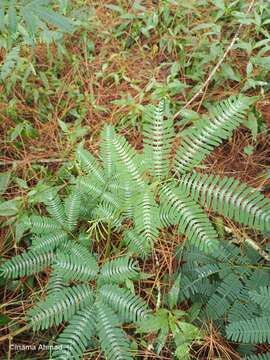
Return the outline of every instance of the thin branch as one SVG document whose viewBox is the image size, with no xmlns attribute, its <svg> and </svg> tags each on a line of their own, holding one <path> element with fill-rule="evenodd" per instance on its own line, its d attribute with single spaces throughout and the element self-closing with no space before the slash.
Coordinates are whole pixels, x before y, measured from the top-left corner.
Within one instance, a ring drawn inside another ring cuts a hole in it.
<svg viewBox="0 0 270 360">
<path fill-rule="evenodd" d="M 47 159 L 32 159 L 26 160 L 28 159 L 22 160 L 5 160 L 1 159 L 0 162 L 0 166 L 7 166 L 14 165 L 12 166 L 24 165 L 30 163 L 30 164 L 35 163 L 60 163 L 68 161 L 68 159 L 58 159 L 51 158 Z"/>
<path fill-rule="evenodd" d="M 0 337 L 0 343 L 6 341 L 6 340 L 11 339 L 17 335 L 27 330 L 29 330 L 29 325 L 25 325 L 24 327 L 20 328 L 15 331 L 4 336 Z"/>
<path fill-rule="evenodd" d="M 183 108 L 177 112 L 174 116 L 174 120 L 175 119 L 180 115 L 181 111 L 182 110 L 186 108 L 200 96 L 203 92 L 203 91 L 209 84 L 219 68 L 224 61 L 228 54 L 231 50 L 238 39 L 243 26 L 242 22 L 238 27 L 238 28 L 231 42 L 224 53 L 222 57 L 210 73 L 206 80 L 202 85 L 196 94 L 185 104 Z M 247 10 L 246 16 L 250 13 L 254 5 L 255 1 L 256 0 L 252 0 Z"/>
</svg>

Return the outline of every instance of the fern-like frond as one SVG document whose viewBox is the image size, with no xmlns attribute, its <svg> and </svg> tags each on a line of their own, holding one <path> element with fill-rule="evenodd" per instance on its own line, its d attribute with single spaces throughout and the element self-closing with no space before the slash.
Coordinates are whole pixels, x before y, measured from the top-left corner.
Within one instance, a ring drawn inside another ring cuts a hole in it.
<svg viewBox="0 0 270 360">
<path fill-rule="evenodd" d="M 126 244 L 130 251 L 140 256 L 145 257 L 151 252 L 151 247 L 149 243 L 143 235 L 139 234 L 133 229 L 125 231 L 124 236 L 124 243 Z"/>
<path fill-rule="evenodd" d="M 144 153 L 147 164 L 147 166 L 150 171 L 151 175 L 159 179 L 167 176 L 169 171 L 170 163 L 170 154 L 174 137 L 173 119 L 164 120 L 165 104 L 165 100 L 162 100 L 157 107 L 149 106 L 145 113 L 145 117 L 143 126 L 144 144 Z"/>
<path fill-rule="evenodd" d="M 28 311 L 27 318 L 34 331 L 46 329 L 54 325 L 59 325 L 62 321 L 66 321 L 70 320 L 75 313 L 79 310 L 93 303 L 93 293 L 88 285 L 83 284 L 76 286 L 70 287 L 63 289 L 57 298 L 57 302 L 53 296 L 48 296 L 45 300 L 40 302 Z"/>
<path fill-rule="evenodd" d="M 94 207 L 95 209 L 95 204 L 93 201 L 93 204 L 91 204 L 81 203 L 80 208 L 79 217 L 80 219 L 89 220 L 92 218 L 92 214 Z"/>
<path fill-rule="evenodd" d="M 183 174 L 191 170 L 196 166 L 209 154 L 211 153 L 214 148 L 222 143 L 222 141 L 231 137 L 233 130 L 237 128 L 242 123 L 245 118 L 245 116 L 251 102 L 249 98 L 242 96 L 231 97 L 217 105 L 213 111 L 213 117 L 208 120 L 204 119 L 197 124 L 182 140 L 180 147 L 178 148 L 175 160 L 175 172 Z"/>
<path fill-rule="evenodd" d="M 84 246 L 79 243 L 73 241 L 69 243 L 68 249 L 66 249 L 70 254 L 79 259 L 83 262 L 91 264 L 92 267 L 96 267 L 96 261 L 94 257 L 90 251 Z"/>
<path fill-rule="evenodd" d="M 14 47 L 6 54 L 3 64 L 1 66 L 0 75 L 0 79 L 1 81 L 5 81 L 6 79 L 12 72 L 16 66 L 20 59 L 20 47 L 18 46 Z"/>
<path fill-rule="evenodd" d="M 72 189 L 72 190 L 68 197 L 65 200 L 65 205 L 66 221 L 69 232 L 70 231 L 74 230 L 77 224 L 77 222 L 79 217 L 81 201 L 81 195 L 78 189 L 76 187 Z"/>
<path fill-rule="evenodd" d="M 121 228 L 122 220 L 119 215 L 117 211 L 113 207 L 108 204 L 104 203 L 106 204 L 100 204 L 94 209 L 93 214 L 93 215 L 95 219 L 99 219 L 103 222 L 110 223 L 113 229 L 114 227 L 117 231 Z"/>
<path fill-rule="evenodd" d="M 111 205 L 117 209 L 121 208 L 121 199 L 117 198 L 117 196 L 109 191 L 105 191 L 105 186 L 101 185 L 101 184 L 94 181 L 92 177 L 86 176 L 81 176 L 76 179 L 77 186 L 82 194 L 83 197 L 85 193 L 86 194 L 90 197 L 89 201 L 92 201 L 93 203 L 97 202 L 95 201 L 106 202 Z"/>
<path fill-rule="evenodd" d="M 123 330 L 119 326 L 119 320 L 116 315 L 108 305 L 103 303 L 102 301 L 98 301 L 96 305 L 97 309 L 97 326 L 98 334 L 103 352 L 108 360 L 132 360 L 129 350 L 130 346 L 129 342 Z"/>
<path fill-rule="evenodd" d="M 221 177 L 207 174 L 203 176 L 197 173 L 191 173 L 183 176 L 179 181 L 179 189 L 204 206 L 222 215 L 229 217 L 242 224 L 264 231 L 270 231 L 270 200 L 266 198 L 260 193 L 253 188 L 231 177 Z"/>
<path fill-rule="evenodd" d="M 134 188 L 132 182 L 126 181 L 125 182 L 121 182 L 121 185 L 119 185 L 118 189 L 113 192 L 118 194 L 121 201 L 123 215 L 131 218 L 134 214 L 135 203 L 134 198 L 135 193 Z"/>
<path fill-rule="evenodd" d="M 66 220 L 65 212 L 64 207 L 61 200 L 59 196 L 54 189 L 53 191 L 48 192 L 47 197 L 45 200 L 46 207 L 49 213 L 52 217 L 54 219 L 58 221 L 62 226 L 65 224 Z"/>
<path fill-rule="evenodd" d="M 54 256 L 53 252 L 42 253 L 38 253 L 31 251 L 27 251 L 29 252 L 24 252 L 20 255 L 12 257 L 9 261 L 5 262 L 0 268 L 0 275 L 6 278 L 16 278 L 31 275 L 40 271 L 44 269 L 50 265 Z"/>
<path fill-rule="evenodd" d="M 188 299 L 191 295 L 195 294 L 200 293 L 201 289 L 200 288 L 200 284 L 205 285 L 206 289 L 205 288 L 205 292 L 209 291 L 207 282 L 203 281 L 205 280 L 212 275 L 215 274 L 219 273 L 221 271 L 220 267 L 216 264 L 209 264 L 200 266 L 197 268 L 193 269 L 192 265 L 189 262 L 189 264 L 192 269 L 192 275 L 194 275 L 190 278 L 183 275 L 182 278 L 181 283 L 182 285 L 180 290 Z M 210 295 L 209 292 L 208 295 Z"/>
<path fill-rule="evenodd" d="M 28 223 L 31 228 L 32 232 L 36 234 L 44 234 L 54 232 L 61 230 L 61 225 L 56 221 L 48 217 L 35 215 L 31 215 L 28 219 Z"/>
<path fill-rule="evenodd" d="M 114 165 L 112 153 L 114 150 L 112 144 L 112 138 L 115 132 L 115 131 L 112 125 L 106 124 L 103 128 L 101 134 L 100 155 L 103 162 L 104 170 L 105 174 L 108 179 L 110 179 L 113 174 L 115 165 Z"/>
<path fill-rule="evenodd" d="M 245 303 L 243 300 L 237 299 L 233 304 L 228 313 L 228 322 L 230 323 L 238 321 L 250 319 L 256 317 L 260 315 L 260 311 L 259 310 L 258 305 L 254 304 L 255 303 L 249 302 Z"/>
<path fill-rule="evenodd" d="M 53 271 L 50 275 L 47 288 L 47 294 L 50 295 L 56 296 L 60 294 L 65 287 L 65 282 L 63 276 L 61 275 L 57 272 Z"/>
<path fill-rule="evenodd" d="M 160 226 L 158 206 L 155 200 L 153 193 L 146 189 L 138 195 L 135 204 L 134 215 L 135 229 L 137 233 L 144 237 L 151 247 L 152 243 L 155 241 L 159 234 L 158 226 Z"/>
<path fill-rule="evenodd" d="M 186 235 L 191 244 L 193 244 L 201 250 L 211 252 L 218 248 L 218 236 L 207 216 L 197 203 L 196 203 L 183 192 L 171 184 L 163 186 L 160 191 L 160 201 L 164 210 L 167 214 L 166 218 L 171 222 L 166 225 L 174 224 L 178 224 L 179 233 Z"/>
<path fill-rule="evenodd" d="M 256 290 L 250 291 L 249 295 L 250 295 L 251 300 L 262 307 L 263 308 L 268 309 L 270 313 L 270 286 L 263 286 Z"/>
<path fill-rule="evenodd" d="M 226 328 L 226 333 L 228 338 L 234 341 L 246 343 L 270 343 L 270 317 L 258 317 L 251 319 L 247 320 L 243 320 L 229 324 Z"/>
<path fill-rule="evenodd" d="M 78 176 L 76 180 L 77 187 L 82 194 L 86 194 L 90 197 L 94 199 L 101 197 L 103 193 L 105 190 L 105 186 L 99 182 L 94 178 L 90 176 Z"/>
<path fill-rule="evenodd" d="M 119 210 L 120 209 L 122 208 L 122 203 L 121 198 L 120 198 L 115 194 L 108 191 L 106 191 L 101 195 L 100 200 L 102 203 L 106 203 L 110 205 L 114 208 Z"/>
<path fill-rule="evenodd" d="M 266 353 L 250 355 L 245 357 L 244 360 L 269 360 L 270 358 L 270 352 Z"/>
<path fill-rule="evenodd" d="M 148 313 L 146 304 L 139 296 L 135 295 L 127 289 L 122 289 L 115 285 L 103 285 L 99 290 L 102 300 L 112 307 L 115 312 L 120 315 L 123 322 L 136 322 L 141 320 L 146 317 Z"/>
<path fill-rule="evenodd" d="M 135 151 L 123 136 L 115 133 L 112 138 L 112 142 L 114 149 L 114 162 L 117 166 L 117 170 L 120 174 L 122 178 L 122 181 L 133 181 L 137 186 L 141 187 L 145 187 L 145 182 L 143 178 L 143 174 L 140 163 L 138 159 Z"/>
<path fill-rule="evenodd" d="M 206 311 L 208 315 L 212 319 L 217 319 L 221 318 L 224 313 L 229 309 L 230 305 L 238 296 L 243 286 L 240 280 L 232 273 L 228 274 L 224 279 L 217 288 L 215 292 L 211 296 L 206 305 Z"/>
<path fill-rule="evenodd" d="M 53 352 L 52 357 L 55 360 L 80 360 L 82 357 L 84 352 L 87 348 L 89 343 L 89 339 L 95 334 L 96 326 L 96 311 L 94 306 L 89 306 L 79 311 L 72 317 L 69 323 L 64 330 L 57 339 L 57 344 L 60 348 Z"/>
<path fill-rule="evenodd" d="M 83 171 L 87 174 L 91 176 L 92 175 L 98 179 L 101 184 L 105 184 L 105 178 L 101 167 L 96 158 L 89 152 L 83 148 L 83 144 L 81 142 L 78 147 L 76 153 L 76 158 L 80 165 Z"/>
<path fill-rule="evenodd" d="M 35 251 L 36 252 L 47 252 L 51 250 L 53 250 L 62 243 L 68 240 L 68 236 L 66 232 L 62 230 L 59 230 L 59 231 L 48 234 L 43 235 L 34 237 L 32 243 L 31 250 Z"/>
<path fill-rule="evenodd" d="M 111 282 L 122 283 L 126 281 L 124 280 L 131 279 L 137 279 L 138 277 L 138 272 L 139 270 L 137 261 L 132 260 L 134 259 L 130 259 L 127 257 L 121 257 L 116 259 L 115 259 L 105 263 L 102 267 L 100 273 L 99 279 L 104 282 Z"/>
<path fill-rule="evenodd" d="M 95 278 L 98 272 L 98 268 L 94 258 L 93 258 L 91 262 L 85 262 L 79 258 L 71 255 L 63 254 L 58 254 L 54 261 L 53 266 L 54 271 L 63 277 L 65 281 L 71 280 L 84 281 L 88 281 Z"/>
</svg>

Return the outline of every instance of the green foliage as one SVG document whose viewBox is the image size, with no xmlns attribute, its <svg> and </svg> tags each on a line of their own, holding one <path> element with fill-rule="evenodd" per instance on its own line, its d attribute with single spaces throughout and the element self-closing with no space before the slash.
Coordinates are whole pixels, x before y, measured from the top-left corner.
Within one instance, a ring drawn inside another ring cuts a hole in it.
<svg viewBox="0 0 270 360">
<path fill-rule="evenodd" d="M 249 295 L 253 302 L 257 303 L 257 304 L 263 308 L 268 309 L 270 309 L 270 287 L 268 286 L 262 286 L 256 291 L 251 291 Z"/>
<path fill-rule="evenodd" d="M 80 258 L 73 255 L 57 254 L 56 258 L 53 265 L 54 273 L 58 274 L 62 276 L 64 281 L 74 280 L 81 281 L 88 281 L 95 278 L 97 274 L 98 270 L 94 257 L 91 262 L 85 262 Z"/>
<path fill-rule="evenodd" d="M 41 1 L 37 0 L 33 1 L 4 1 L 1 2 L 2 30 L 6 35 L 11 35 L 15 36 L 19 33 L 22 35 L 25 42 L 32 44 L 40 34 L 40 30 L 49 32 L 48 25 L 52 25 L 54 28 L 58 28 L 62 32 L 71 32 L 74 30 L 74 26 L 71 20 L 64 16 L 53 10 L 50 1 Z"/>
<path fill-rule="evenodd" d="M 93 304 L 93 295 L 91 289 L 86 284 L 76 286 L 67 288 L 58 293 L 56 300 L 54 296 L 48 296 L 48 298 L 38 303 L 32 308 L 29 310 L 27 318 L 34 331 L 41 329 L 46 329 L 55 325 L 59 325 L 62 321 L 66 321 L 70 320 L 77 311 L 85 306 Z"/>
<path fill-rule="evenodd" d="M 53 42 L 59 44 L 64 34 L 67 33 L 71 34 L 75 29 L 75 23 L 69 18 L 60 13 L 59 8 L 55 10 L 55 5 L 57 6 L 58 1 L 47 1 L 35 0 L 31 1 L 11 0 L 13 1 L 3 0 L 0 5 L 0 20 L 1 26 L 0 47 L 5 49 L 6 52 L 3 61 L 0 72 L 0 79 L 3 83 L 7 78 L 13 78 L 12 81 L 13 82 L 15 74 L 24 72 L 24 82 L 31 72 L 36 74 L 31 60 L 26 55 L 25 51 L 28 46 L 28 51 L 32 52 L 35 45 L 41 41 L 48 44 Z"/>
<path fill-rule="evenodd" d="M 120 257 L 122 258 L 115 259 L 103 265 L 100 272 L 100 280 L 104 281 L 105 282 L 115 282 L 120 283 L 125 281 L 125 279 L 136 279 L 138 275 L 137 270 L 138 272 L 138 266 L 137 262 L 127 257 Z"/>
<path fill-rule="evenodd" d="M 15 256 L 9 261 L 5 263 L 1 266 L 1 276 L 8 278 L 16 278 L 33 274 L 40 271 L 50 265 L 52 261 L 53 257 L 53 253 L 51 252 L 42 253 L 38 253 L 30 251 L 17 256 Z"/>
<path fill-rule="evenodd" d="M 123 359 L 130 360 L 132 359 L 131 355 L 129 351 L 129 342 L 123 330 L 119 326 L 119 319 L 110 307 L 106 303 L 106 305 L 101 301 L 99 301 L 96 306 L 97 306 L 97 317 L 98 315 L 97 329 L 101 344 L 101 347 L 107 358 L 112 360 Z"/>
<path fill-rule="evenodd" d="M 73 359 L 80 359 L 84 352 L 87 348 L 89 343 L 89 339 L 95 334 L 96 330 L 96 308 L 90 305 L 79 311 L 72 318 L 69 323 L 65 328 L 58 338 L 58 343 L 62 350 L 56 350 L 54 354 L 54 359 L 60 360 Z"/>
<path fill-rule="evenodd" d="M 252 99 L 242 96 L 232 97 L 220 103 L 212 109 L 212 111 L 210 119 L 197 122 L 195 126 L 190 130 L 186 136 L 183 136 L 181 144 L 177 151 L 175 162 L 175 171 L 178 173 L 183 174 L 190 171 L 199 164 L 207 155 L 211 153 L 214 148 L 222 143 L 222 141 L 232 136 L 232 133 L 244 120 Z"/>
<path fill-rule="evenodd" d="M 260 257 L 258 253 L 246 243 L 243 249 L 224 240 L 221 250 L 210 255 L 201 254 L 193 247 L 188 247 L 180 251 L 181 260 L 183 264 L 180 269 L 181 273 L 178 302 L 188 299 L 202 306 L 199 316 L 201 321 L 212 320 L 220 330 L 224 334 L 231 340 L 243 344 L 270 343 L 269 324 L 269 296 L 270 276 L 269 267 L 265 264 L 266 260 Z"/>
<path fill-rule="evenodd" d="M 144 151 L 145 161 L 148 162 L 148 168 L 150 169 L 151 175 L 159 179 L 167 176 L 169 171 L 170 165 L 169 158 L 171 154 L 171 148 L 174 136 L 174 131 L 172 121 L 172 119 L 165 120 L 164 117 L 166 103 L 163 99 L 160 103 L 158 107 L 149 106 L 149 108 L 145 112 L 145 119 L 143 124 L 144 146 Z"/>
<path fill-rule="evenodd" d="M 52 355 L 52 359 L 80 359 L 85 351 L 91 346 L 90 339 L 98 335 L 102 350 L 108 359 L 132 359 L 130 344 L 124 331 L 120 326 L 124 323 L 131 322 L 136 323 L 148 316 L 149 311 L 146 303 L 138 296 L 134 294 L 123 284 L 139 278 L 139 268 L 137 262 L 127 257 L 122 257 L 107 261 L 99 268 L 95 258 L 87 248 L 69 238 L 57 245 L 54 251 L 50 250 L 51 246 L 38 247 L 39 243 L 30 250 L 4 263 L 1 267 L 1 276 L 8 278 L 16 278 L 42 271 L 50 265 L 52 269 L 47 288 L 47 296 L 27 311 L 27 321 L 34 331 L 44 330 L 60 324 L 64 321 L 68 323 L 57 340 L 58 347 Z M 75 281 L 83 284 L 74 286 Z M 70 202 L 70 196 L 67 196 L 66 202 Z M 45 236 L 53 236 L 45 232 Z M 88 284 L 91 279 L 91 286 Z M 66 233 L 61 230 L 61 234 Z"/>
<path fill-rule="evenodd" d="M 91 215 L 119 230 L 124 217 L 132 220 L 134 227 L 125 232 L 124 243 L 128 245 L 129 249 L 142 256 L 146 256 L 157 238 L 161 228 L 172 225 L 178 225 L 179 232 L 187 236 L 188 240 L 200 249 L 204 251 L 212 252 L 217 250 L 219 245 L 217 233 L 200 205 L 212 210 L 250 227 L 266 232 L 270 225 L 270 201 L 257 191 L 233 178 L 215 176 L 206 174 L 202 176 L 198 173 L 192 172 L 182 175 L 174 181 L 170 181 L 169 169 L 176 170 L 170 164 L 170 158 L 174 131 L 172 119 L 164 120 L 166 103 L 163 99 L 157 107 L 150 106 L 146 111 L 146 118 L 143 129 L 144 141 L 144 150 L 143 155 L 135 151 L 123 136 L 119 135 L 111 125 L 104 126 L 101 136 L 101 163 L 92 155 L 79 145 L 76 154 L 77 160 L 84 175 L 77 178 L 76 183 L 81 193 L 89 197 L 89 202 L 97 202 L 96 208 Z M 232 131 L 242 122 L 249 106 L 255 100 L 242 96 L 230 98 L 218 105 L 212 111 L 213 115 L 206 121 L 201 120 L 190 129 L 195 139 L 190 138 L 186 145 L 190 144 L 190 151 L 195 156 L 191 166 L 186 168 L 185 172 L 192 169 L 202 161 L 206 155 L 225 139 L 232 135 Z M 177 151 L 177 163 L 184 162 L 188 153 L 186 148 L 182 151 L 183 143 Z M 195 140 L 200 138 L 199 133 L 204 133 L 202 142 Z M 196 145 L 196 150 L 192 149 Z"/>
<path fill-rule="evenodd" d="M 229 324 L 226 329 L 227 336 L 234 341 L 237 341 L 247 343 L 270 343 L 270 317 L 264 317 L 253 318 L 248 320 L 243 320 Z"/>
<path fill-rule="evenodd" d="M 168 304 L 172 310 L 178 300 L 190 299 L 201 304 L 200 318 L 210 318 L 220 326 L 229 339 L 245 343 L 269 342 L 269 300 L 269 282 L 263 270 L 253 271 L 261 259 L 250 250 L 244 257 L 236 246 L 219 241 L 218 234 L 202 207 L 234 220 L 253 229 L 268 231 L 270 227 L 270 201 L 257 191 L 233 178 L 223 177 L 207 174 L 203 175 L 194 171 L 186 173 L 201 162 L 205 156 L 231 134 L 232 130 L 241 122 L 251 99 L 240 97 L 229 99 L 218 106 L 214 117 L 205 123 L 212 130 L 208 133 L 200 121 L 190 129 L 192 134 L 206 134 L 195 152 L 192 146 L 197 142 L 190 138 L 191 152 L 195 156 L 181 176 L 173 179 L 174 166 L 170 164 L 172 141 L 174 131 L 172 119 L 164 120 L 165 100 L 160 103 L 156 109 L 147 110 L 147 119 L 144 127 L 145 147 L 143 154 L 136 151 L 111 125 L 105 126 L 101 136 L 101 162 L 79 144 L 76 154 L 78 177 L 72 177 L 72 185 L 66 186 L 67 196 L 62 200 L 55 188 L 45 190 L 40 198 L 44 203 L 50 216 L 30 215 L 24 222 L 33 234 L 31 249 L 3 264 L 0 271 L 4 277 L 13 278 L 33 274 L 51 265 L 52 273 L 47 290 L 48 296 L 28 312 L 27 318 L 34 330 L 45 329 L 66 321 L 71 321 L 60 337 L 60 343 L 64 344 L 63 352 L 55 351 L 55 358 L 79 356 L 89 347 L 91 337 L 98 335 L 103 353 L 109 359 L 131 358 L 130 344 L 121 326 L 122 322 L 142 322 L 148 313 L 146 304 L 129 289 L 132 281 L 140 278 L 138 262 L 125 255 L 106 262 L 99 267 L 95 258 L 83 244 L 81 239 L 90 240 L 84 230 L 91 230 L 91 224 L 103 224 L 108 249 L 111 245 L 113 229 L 119 232 L 131 252 L 144 257 L 149 254 L 161 230 L 169 226 L 177 227 L 179 233 L 187 238 L 188 250 L 184 252 L 181 271 L 168 296 Z M 166 325 L 158 329 L 157 354 L 163 348 L 169 333 L 173 334 L 175 345 L 175 356 L 182 359 L 188 358 L 192 342 L 200 337 L 197 327 L 179 318 L 184 315 L 164 311 Z M 85 322 L 90 318 L 89 338 L 84 331 Z M 176 156 L 179 165 L 181 150 L 181 144 Z M 195 153 L 201 149 L 203 156 L 199 158 Z M 83 284 L 70 286 L 71 282 Z M 186 151 L 182 157 L 185 163 Z M 227 118 L 232 121 L 228 126 Z"/>
<path fill-rule="evenodd" d="M 270 355 L 270 353 L 265 353 L 263 354 L 253 355 L 245 357 L 245 360 L 268 360 Z"/>
<path fill-rule="evenodd" d="M 175 184 L 162 186 L 161 195 L 161 202 L 163 205 L 162 210 L 165 214 L 167 225 L 171 225 L 178 224 L 178 231 L 183 234 L 186 235 L 190 242 L 195 244 L 199 249 L 207 251 L 213 251 L 218 248 L 218 244 L 217 240 L 218 236 L 215 230 L 206 215 L 197 203 L 195 202 L 184 193 L 175 188 Z"/>
<path fill-rule="evenodd" d="M 142 320 L 145 316 L 146 311 L 146 307 L 144 303 L 142 303 L 140 298 L 132 293 L 128 290 L 122 289 L 114 285 L 105 285 L 100 288 L 100 293 L 102 296 L 103 301 L 109 305 L 111 305 L 115 312 L 119 314 L 124 322 L 136 322 Z"/>
<path fill-rule="evenodd" d="M 38 252 L 46 252 L 50 249 L 53 250 L 61 244 L 68 240 L 68 234 L 64 231 L 60 229 L 59 230 L 59 231 L 33 237 L 32 242 L 32 250 Z"/>
<path fill-rule="evenodd" d="M 250 130 L 251 136 L 245 131 L 245 143 L 241 152 L 245 159 L 251 160 L 258 150 L 265 155 L 267 128 L 262 116 L 267 100 L 269 69 L 269 24 L 270 8 L 267 0 L 253 1 L 249 14 L 247 1 L 202 0 L 194 1 L 118 1 L 113 4 L 94 4 L 97 15 L 86 1 L 51 0 L 2 0 L 0 4 L 1 89 L 3 129 L 8 125 L 2 161 L 17 159 L 24 154 L 29 159 L 26 169 L 16 178 L 17 167 L 13 166 L 0 179 L 0 216 L 9 217 L 3 225 L 11 227 L 5 245 L 8 252 L 14 235 L 21 246 L 27 245 L 30 249 L 1 265 L 1 275 L 12 280 L 6 284 L 9 291 L 20 284 L 22 297 L 32 286 L 34 297 L 40 296 L 36 285 L 47 281 L 46 291 L 48 296 L 39 303 L 33 316 L 28 311 L 28 318 L 38 330 L 62 323 L 63 330 L 57 341 L 63 348 L 51 356 L 57 359 L 80 359 L 85 351 L 96 346 L 98 337 L 105 357 L 115 359 L 131 359 L 130 347 L 135 348 L 132 325 L 127 327 L 128 337 L 121 327 L 123 322 L 136 322 L 144 316 L 145 307 L 136 294 L 132 281 L 140 278 L 138 263 L 123 254 L 123 245 L 132 254 L 147 259 L 157 242 L 169 249 L 169 240 L 178 233 L 188 248 L 180 259 L 182 273 L 177 273 L 167 299 L 170 310 L 160 309 L 163 286 L 167 286 L 167 275 L 161 283 L 158 274 L 163 273 L 163 264 L 158 264 L 159 251 L 148 258 L 159 266 L 153 288 L 142 281 L 140 289 L 157 309 L 155 315 L 145 320 L 146 338 L 140 342 L 154 358 L 153 350 L 160 356 L 187 359 L 206 355 L 205 346 L 201 352 L 198 328 L 211 321 L 221 334 L 234 342 L 249 342 L 236 348 L 243 359 L 268 359 L 270 354 L 256 354 L 266 347 L 253 345 L 269 340 L 269 268 L 265 260 L 269 259 L 269 245 L 258 250 L 261 256 L 252 251 L 220 243 L 218 239 L 227 237 L 228 218 L 253 230 L 244 229 L 248 236 L 255 237 L 254 229 L 267 236 L 270 230 L 270 202 L 255 189 L 231 177 L 215 176 L 208 164 L 207 156 L 224 141 L 232 142 L 233 131 L 240 126 Z M 78 146 L 74 162 L 71 153 L 75 144 L 87 134 L 87 140 L 98 142 L 96 126 L 108 113 L 110 125 L 104 126 L 100 138 L 100 152 L 90 153 L 82 143 Z M 55 167 L 33 163 L 36 157 L 53 148 L 61 159 L 68 159 L 55 174 Z M 195 327 L 188 315 L 174 309 L 178 301 L 186 308 L 192 302 L 199 303 L 200 316 Z M 212 99 L 222 98 L 224 94 L 244 93 L 248 90 L 261 96 L 258 106 L 250 108 L 255 99 L 238 94 L 212 106 Z M 239 23 L 244 25 L 231 51 L 223 58 Z M 59 125 L 58 133 L 44 134 L 43 121 Z M 25 207 L 35 206 L 41 200 L 46 205 L 26 218 Z M 267 175 L 257 174 L 261 191 L 268 190 Z M 120 133 L 127 134 L 125 125 L 135 127 L 128 135 L 136 145 L 135 150 Z M 188 102 L 198 91 L 203 97 L 197 102 Z M 39 135 L 46 138 L 45 152 L 39 144 Z M 210 73 L 211 79 L 202 93 L 200 89 Z M 27 283 L 13 280 L 19 277 L 29 276 Z M 163 98 L 158 106 L 144 104 Z M 4 197 L 9 182 L 15 187 Z M 223 61 L 215 73 L 210 72 L 220 60 Z M 91 245 L 103 258 L 88 251 Z M 47 184 L 56 184 L 60 187 L 47 190 Z M 40 184 L 31 189 L 32 183 L 41 178 Z M 18 185 L 20 197 L 10 198 L 17 190 Z M 172 115 L 176 110 L 180 116 L 178 122 Z M 30 276 L 40 271 L 46 272 L 39 277 Z M 83 29 L 74 34 L 76 27 L 82 25 Z M 143 141 L 137 134 L 138 129 L 142 133 Z M 219 352 L 209 357 L 222 357 Z M 193 341 L 197 346 L 190 352 Z M 111 53 L 111 43 L 116 51 Z"/>
<path fill-rule="evenodd" d="M 240 223 L 262 231 L 268 231 L 270 227 L 270 201 L 253 188 L 231 177 L 223 177 L 206 174 L 202 176 L 199 174 L 194 172 L 183 176 L 179 181 L 179 188 L 197 202 L 221 215 L 227 216 Z"/>
<path fill-rule="evenodd" d="M 19 60 L 19 50 L 21 50 L 17 47 L 14 47 L 7 53 L 4 64 L 2 65 L 0 75 L 0 79 L 3 81 L 10 75 L 16 65 L 16 64 Z"/>
<path fill-rule="evenodd" d="M 203 334 L 197 327 L 186 321 L 189 320 L 189 314 L 183 311 L 179 310 L 175 310 L 169 311 L 165 309 L 159 309 L 155 314 L 140 322 L 138 332 L 145 333 L 151 333 L 153 332 L 157 334 L 157 337 L 154 345 L 157 353 L 159 355 L 167 340 L 170 334 L 172 334 L 174 345 L 175 343 L 175 350 L 174 354 L 176 359 L 183 360 L 190 360 L 190 350 L 193 343 L 199 342 Z"/>
<path fill-rule="evenodd" d="M 102 173 L 102 170 L 99 165 L 98 162 L 91 153 L 90 153 L 83 148 L 83 144 L 80 144 L 77 149 L 76 154 L 76 158 L 81 168 L 86 174 L 90 175 L 94 175 L 99 182 L 104 185 L 105 183 L 105 179 Z"/>
</svg>

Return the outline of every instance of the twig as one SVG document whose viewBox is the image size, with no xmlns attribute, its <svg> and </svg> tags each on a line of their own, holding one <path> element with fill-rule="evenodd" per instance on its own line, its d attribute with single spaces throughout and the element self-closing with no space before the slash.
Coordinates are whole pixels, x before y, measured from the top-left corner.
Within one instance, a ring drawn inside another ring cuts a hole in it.
<svg viewBox="0 0 270 360">
<path fill-rule="evenodd" d="M 158 292 L 156 306 L 156 310 L 158 310 L 160 306 L 161 302 L 161 291 L 160 282 L 158 278 L 156 285 L 157 291 Z M 157 271 L 159 271 L 160 267 L 160 264 L 157 256 L 155 251 L 154 249 L 154 253 L 155 263 Z"/>
<path fill-rule="evenodd" d="M 23 165 L 29 163 L 59 163 L 68 161 L 68 159 L 55 159 L 51 158 L 53 159 L 32 159 L 26 160 L 28 159 L 22 160 L 4 160 L 0 161 L 0 166 L 5 166 L 14 165 L 12 166 Z"/>
<path fill-rule="evenodd" d="M 256 251 L 257 251 L 262 258 L 268 261 L 270 261 L 270 254 L 269 254 L 264 250 L 260 247 L 260 245 L 255 242 L 255 241 L 248 237 L 245 237 L 245 238 L 237 236 L 237 235 L 232 229 L 225 226 L 225 231 L 234 235 L 234 236 L 230 242 L 233 243 L 237 244 L 246 243 L 250 246 Z"/>
<path fill-rule="evenodd" d="M 241 30 L 243 26 L 243 22 L 239 24 L 238 28 L 231 42 L 224 53 L 222 57 L 210 73 L 206 80 L 202 85 L 198 91 L 184 106 L 174 115 L 174 119 L 175 119 L 180 115 L 181 111 L 182 110 L 186 108 L 203 93 L 203 91 L 209 84 L 217 71 L 225 59 L 237 40 L 240 34 Z M 249 6 L 247 11 L 246 16 L 250 13 L 254 5 L 255 1 L 256 0 L 252 0 Z"/>
<path fill-rule="evenodd" d="M 25 325 L 25 326 L 19 329 L 18 329 L 15 331 L 4 336 L 0 337 L 0 343 L 6 340 L 11 339 L 17 335 L 29 329 L 29 325 Z"/>
</svg>

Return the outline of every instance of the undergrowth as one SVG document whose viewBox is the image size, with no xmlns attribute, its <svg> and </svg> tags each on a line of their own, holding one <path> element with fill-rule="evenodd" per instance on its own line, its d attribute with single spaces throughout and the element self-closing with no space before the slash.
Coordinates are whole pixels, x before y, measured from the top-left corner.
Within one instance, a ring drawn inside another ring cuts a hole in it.
<svg viewBox="0 0 270 360">
<path fill-rule="evenodd" d="M 260 0 L 250 2 L 214 0 L 186 1 L 22 1 L 1 1 L 0 8 L 0 87 L 1 143 L 0 208 L 2 241 L 0 339 L 3 359 L 206 359 L 229 359 L 266 360 L 270 358 L 270 309 L 269 256 L 270 211 L 269 188 L 269 24 L 270 6 L 268 1 Z"/>
</svg>

